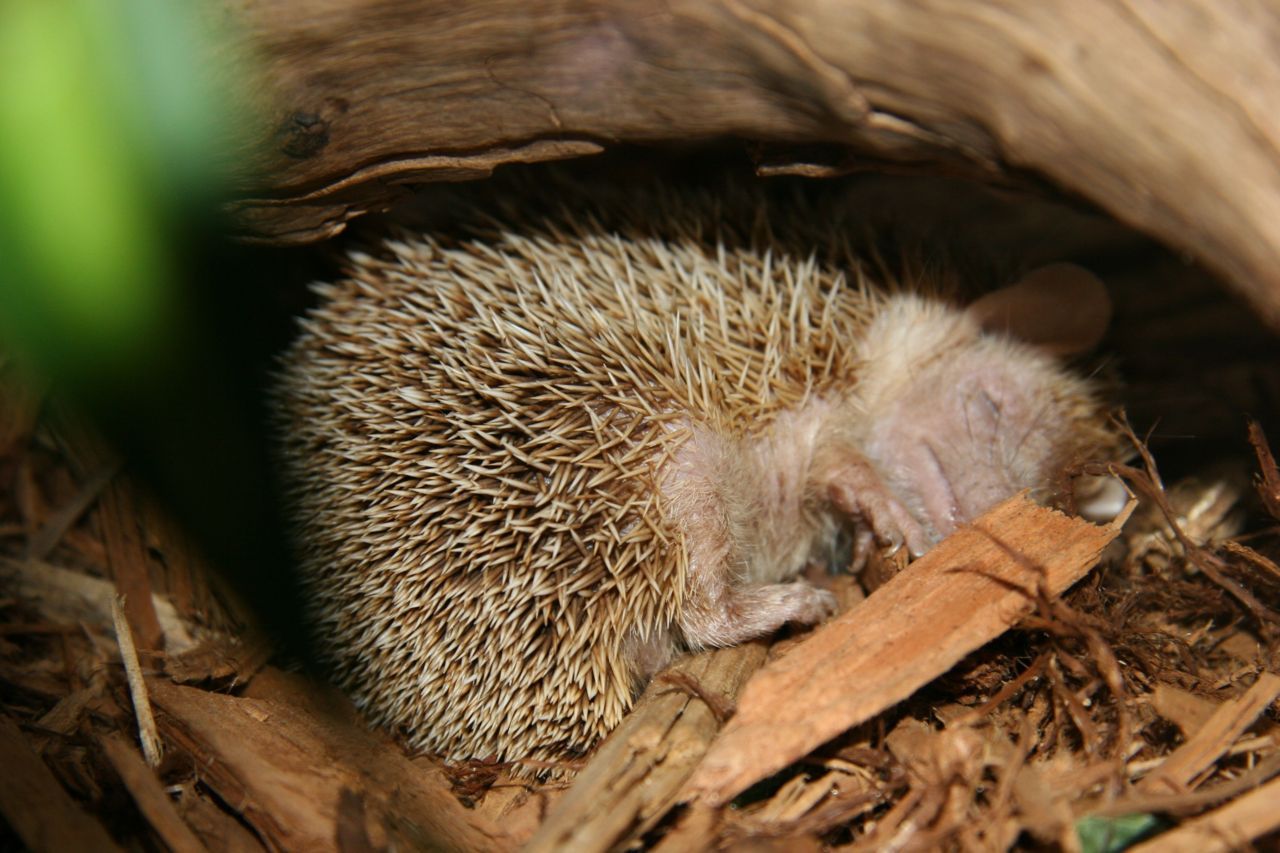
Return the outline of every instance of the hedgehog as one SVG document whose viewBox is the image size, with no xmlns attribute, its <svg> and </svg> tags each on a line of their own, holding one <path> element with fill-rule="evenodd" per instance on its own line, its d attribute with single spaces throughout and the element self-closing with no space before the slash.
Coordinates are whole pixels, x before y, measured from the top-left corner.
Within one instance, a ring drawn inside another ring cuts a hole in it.
<svg viewBox="0 0 1280 853">
<path fill-rule="evenodd" d="M 645 681 L 682 651 L 728 646 L 793 625 L 814 625 L 834 611 L 833 595 L 798 577 L 845 536 L 858 564 L 876 547 L 922 553 L 961 524 L 1022 489 L 1048 498 L 1068 463 L 1113 455 L 1117 442 L 1098 388 L 1064 368 L 1059 359 L 1096 343 L 1108 313 L 1105 287 L 1078 266 L 1050 266 L 962 307 L 936 287 L 874 282 L 848 244 L 804 255 L 780 249 L 772 210 L 748 198 L 745 228 L 705 195 L 652 190 L 627 200 L 627 214 L 610 213 L 586 194 L 542 207 L 506 204 L 501 215 L 458 208 L 450 229 L 396 229 L 372 251 L 352 251 L 341 280 L 313 285 L 317 300 L 280 362 L 271 399 L 306 592 L 332 673 L 373 723 L 392 729 L 412 748 L 447 759 L 510 762 L 534 771 L 583 754 L 622 720 Z M 816 215 L 795 198 L 785 215 L 801 231 Z"/>
</svg>

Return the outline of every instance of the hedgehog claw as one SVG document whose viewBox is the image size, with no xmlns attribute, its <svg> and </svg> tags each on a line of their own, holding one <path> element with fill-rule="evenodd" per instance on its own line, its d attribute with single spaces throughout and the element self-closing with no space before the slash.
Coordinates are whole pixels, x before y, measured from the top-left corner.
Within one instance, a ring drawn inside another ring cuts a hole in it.
<svg viewBox="0 0 1280 853">
<path fill-rule="evenodd" d="M 854 537 L 852 553 L 850 564 L 850 572 L 856 575 L 861 572 L 866 565 L 875 544 L 875 538 L 874 533 L 870 528 L 863 525 L 858 525 Z"/>
</svg>

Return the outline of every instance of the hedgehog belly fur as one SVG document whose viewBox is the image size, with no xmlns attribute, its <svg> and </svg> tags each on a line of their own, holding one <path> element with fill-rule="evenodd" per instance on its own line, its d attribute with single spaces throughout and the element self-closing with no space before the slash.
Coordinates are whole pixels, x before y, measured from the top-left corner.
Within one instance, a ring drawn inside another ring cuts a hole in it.
<svg viewBox="0 0 1280 853">
<path fill-rule="evenodd" d="M 731 559 L 741 582 L 779 581 L 798 569 L 825 520 L 810 508 L 804 477 L 829 410 L 855 382 L 858 338 L 874 297 L 813 261 L 785 261 L 746 249 L 611 235 L 570 221 L 559 229 L 452 244 L 407 234 L 387 244 L 387 257 L 353 256 L 349 278 L 316 288 L 322 300 L 285 356 L 274 396 L 295 531 L 319 633 L 338 679 L 373 720 L 403 733 L 410 744 L 454 759 L 549 760 L 583 752 L 622 720 L 646 668 L 666 658 L 674 638 L 717 644 L 686 632 L 685 598 L 708 524 L 746 525 L 771 512 L 802 522 L 794 535 L 757 537 Z M 704 499 L 704 525 L 672 505 Z M 658 653 L 637 662 L 642 646 Z M 697 499 L 685 485 L 700 482 Z"/>
</svg>

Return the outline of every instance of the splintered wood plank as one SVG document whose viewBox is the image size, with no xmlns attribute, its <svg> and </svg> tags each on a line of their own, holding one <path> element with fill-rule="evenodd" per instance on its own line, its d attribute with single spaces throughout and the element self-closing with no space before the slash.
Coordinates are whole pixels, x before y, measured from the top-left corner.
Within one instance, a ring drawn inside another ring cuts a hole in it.
<svg viewBox="0 0 1280 853">
<path fill-rule="evenodd" d="M 1003 633 L 1034 608 L 1038 590 L 1057 596 L 1093 568 L 1104 548 L 1117 536 L 1129 510 L 1108 526 L 1097 526 L 1039 506 L 1021 494 L 1002 503 L 952 535 L 872 594 L 863 604 L 837 618 L 761 670 L 746 684 L 736 712 L 695 772 L 683 797 L 719 804 L 798 759 L 831 738 L 894 705 L 952 667 L 965 656 Z"/>
<path fill-rule="evenodd" d="M 266 849 L 258 839 L 246 826 L 217 804 L 211 795 L 206 796 L 201 788 L 189 783 L 184 787 L 178 805 L 181 815 L 205 845 L 214 853 L 265 853 Z"/>
<path fill-rule="evenodd" d="M 39 756 L 30 749 L 17 726 L 9 718 L 0 716 L 0 801 L 0 812 L 13 831 L 29 849 L 38 853 L 45 851 L 120 851 L 100 824 L 77 807 Z"/>
<path fill-rule="evenodd" d="M 380 740 L 343 715 L 328 693 L 298 688 L 298 701 L 233 697 L 175 685 L 161 678 L 147 681 L 153 702 L 160 712 L 157 720 L 169 746 L 189 753 L 200 769 L 201 779 L 275 850 L 320 850 L 336 848 L 341 837 L 352 838 L 352 814 L 363 815 L 364 826 L 353 829 L 366 833 L 372 847 L 469 851 L 501 851 L 514 845 L 497 826 L 465 810 L 453 796 L 441 773 L 430 773 L 409 761 L 397 747 Z"/>
<path fill-rule="evenodd" d="M 1199 730 L 1170 755 L 1159 767 L 1140 782 L 1137 787 L 1145 793 L 1171 792 L 1176 793 L 1183 792 L 1195 777 L 1215 762 L 1270 705 L 1280 693 L 1280 676 L 1264 672 L 1247 692 L 1237 699 L 1221 704 Z"/>
<path fill-rule="evenodd" d="M 134 748 L 117 732 L 99 739 L 103 751 L 143 816 L 169 849 L 178 853 L 200 853 L 206 849 L 191 829 L 182 819 L 152 769 L 147 766 Z"/>
<path fill-rule="evenodd" d="M 1276 779 L 1235 800 L 1230 803 L 1130 849 L 1131 853 L 1214 853 L 1249 849 L 1249 843 L 1255 839 L 1280 828 L 1280 779 Z"/>
<path fill-rule="evenodd" d="M 747 678 L 762 664 L 768 651 L 763 643 L 756 642 L 694 656 L 675 665 L 668 673 L 676 677 L 655 679 L 626 720 L 598 750 L 565 797 L 561 799 L 525 849 L 525 853 L 562 850 L 589 851 L 614 849 L 645 831 L 673 805 L 679 790 L 704 754 L 720 724 L 714 709 L 678 682 L 690 683 L 713 703 L 730 704 Z"/>
</svg>

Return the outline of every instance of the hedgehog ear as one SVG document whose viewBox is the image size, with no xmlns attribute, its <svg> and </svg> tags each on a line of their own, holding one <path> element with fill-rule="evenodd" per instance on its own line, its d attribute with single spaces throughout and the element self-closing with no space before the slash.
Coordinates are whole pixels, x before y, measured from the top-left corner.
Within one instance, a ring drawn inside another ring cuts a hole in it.
<svg viewBox="0 0 1280 853">
<path fill-rule="evenodd" d="M 1096 276 L 1081 267 L 1067 263 L 1055 263 L 1031 271 L 1014 284 L 983 296 L 968 308 L 968 313 L 983 330 L 1005 333 L 1057 356 L 1069 356 L 1089 351 L 1100 342 L 1110 322 L 1112 307 L 1106 287 Z"/>
</svg>

